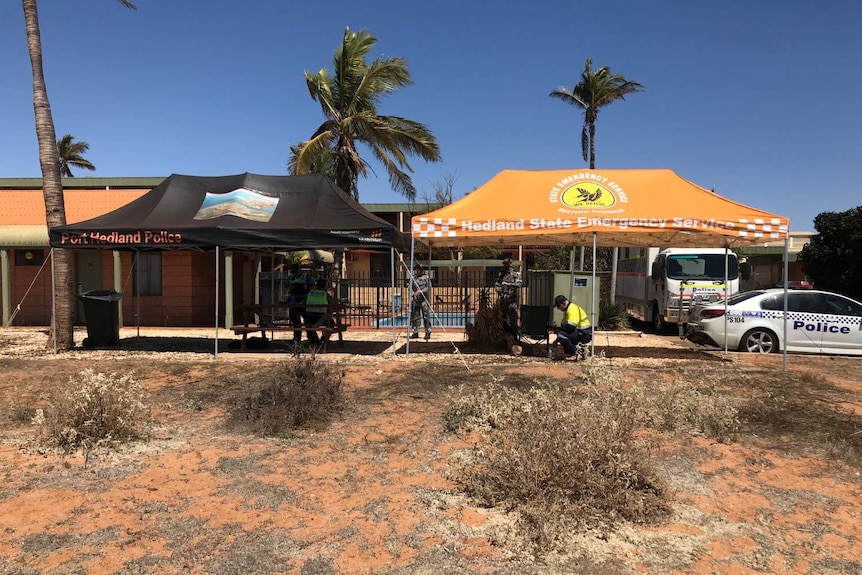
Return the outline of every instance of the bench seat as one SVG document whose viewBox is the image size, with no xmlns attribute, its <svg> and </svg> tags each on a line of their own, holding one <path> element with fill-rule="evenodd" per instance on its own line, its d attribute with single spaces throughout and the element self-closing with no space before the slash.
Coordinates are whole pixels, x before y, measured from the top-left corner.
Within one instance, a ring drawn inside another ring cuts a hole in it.
<svg viewBox="0 0 862 575">
<path fill-rule="evenodd" d="M 327 348 L 329 337 L 333 334 L 337 332 L 340 346 L 343 347 L 343 332 L 347 330 L 352 324 L 342 323 L 335 325 L 322 325 L 318 326 L 298 325 L 291 325 L 286 323 L 282 323 L 275 325 L 262 325 L 251 323 L 235 325 L 230 328 L 236 335 L 242 335 L 242 339 L 240 348 L 240 352 L 246 352 L 247 334 L 259 332 L 266 338 L 266 332 L 295 332 L 299 331 L 308 332 L 313 331 L 321 334 L 322 350 L 325 352 Z"/>
</svg>

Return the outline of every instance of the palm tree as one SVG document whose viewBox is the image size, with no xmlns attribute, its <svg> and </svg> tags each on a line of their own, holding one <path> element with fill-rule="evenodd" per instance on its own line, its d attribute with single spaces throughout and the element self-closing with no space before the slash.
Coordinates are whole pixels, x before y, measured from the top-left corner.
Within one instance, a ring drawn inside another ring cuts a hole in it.
<svg viewBox="0 0 862 575">
<path fill-rule="evenodd" d="M 581 137 L 583 161 L 589 160 L 589 169 L 595 169 L 595 126 L 600 108 L 608 105 L 616 100 L 624 100 L 626 95 L 645 90 L 640 83 L 627 80 L 624 76 L 611 73 L 610 67 L 602 67 L 593 71 L 591 58 L 587 57 L 579 83 L 570 90 L 565 87 L 560 87 L 550 93 L 550 97 L 559 99 L 585 111 Z M 612 304 L 615 300 L 616 268 L 618 256 L 618 248 L 612 248 L 610 267 L 612 272 L 610 300 Z M 608 254 L 595 254 L 593 266 L 599 265 L 607 267 Z M 583 259 L 583 246 L 581 254 Z"/>
<path fill-rule="evenodd" d="M 581 137 L 583 161 L 589 160 L 589 169 L 595 169 L 595 125 L 600 108 L 608 105 L 616 100 L 624 100 L 626 95 L 644 90 L 643 86 L 636 82 L 626 80 L 624 76 L 617 74 L 612 74 L 609 67 L 602 67 L 596 70 L 592 70 L 592 60 L 588 56 L 579 82 L 570 90 L 565 87 L 559 87 L 550 93 L 550 97 L 559 99 L 584 111 L 584 119 Z"/>
<path fill-rule="evenodd" d="M 321 171 L 328 174 L 342 190 L 358 199 L 358 178 L 368 173 L 368 165 L 359 154 L 356 144 L 360 142 L 370 148 L 372 155 L 385 166 L 392 188 L 410 200 L 415 199 L 416 190 L 408 173 L 413 171 L 407 160 L 407 156 L 418 156 L 427 161 L 440 161 L 438 141 L 424 124 L 400 117 L 378 115 L 377 105 L 383 97 L 413 83 L 404 58 L 377 58 L 369 65 L 365 58 L 378 39 L 366 30 L 352 32 L 346 28 L 342 44 L 335 51 L 332 72 L 324 68 L 315 73 L 305 71 L 306 84 L 312 98 L 319 103 L 326 119 L 308 140 L 292 147 L 288 167 L 290 174 L 303 174 Z"/>
<path fill-rule="evenodd" d="M 60 162 L 54 125 L 43 71 L 41 41 L 36 0 L 22 0 L 29 54 L 31 63 L 33 82 L 33 100 L 35 119 L 35 127 L 38 143 L 44 201 L 46 210 L 46 222 L 49 227 L 65 225 L 66 221 Z M 74 291 L 74 261 L 71 251 L 57 248 L 53 253 L 54 278 L 56 307 L 55 312 L 55 323 L 52 327 L 53 340 L 59 349 L 71 349 L 74 345 L 73 321 L 75 308 Z M 127 0 L 118 0 L 127 8 L 136 9 L 135 5 Z"/>
<path fill-rule="evenodd" d="M 83 141 L 73 142 L 74 138 L 71 134 L 65 134 L 57 143 L 57 148 L 59 155 L 61 176 L 66 177 L 75 177 L 71 171 L 70 166 L 95 171 L 96 167 L 89 161 L 82 156 L 89 150 L 89 144 Z"/>
</svg>

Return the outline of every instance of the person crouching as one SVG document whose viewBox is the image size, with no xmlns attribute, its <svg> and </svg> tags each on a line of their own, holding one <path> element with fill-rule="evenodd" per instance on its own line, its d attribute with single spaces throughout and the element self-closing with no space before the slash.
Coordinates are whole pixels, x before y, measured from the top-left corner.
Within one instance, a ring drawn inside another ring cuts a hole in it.
<svg viewBox="0 0 862 575">
<path fill-rule="evenodd" d="M 591 343 L 593 331 L 586 311 L 574 302 L 570 302 L 564 295 L 557 295 L 554 301 L 554 307 L 563 312 L 563 317 L 560 328 L 557 333 L 557 341 L 562 347 L 567 356 L 576 356 L 580 359 L 586 359 L 587 353 L 586 344 Z"/>
</svg>

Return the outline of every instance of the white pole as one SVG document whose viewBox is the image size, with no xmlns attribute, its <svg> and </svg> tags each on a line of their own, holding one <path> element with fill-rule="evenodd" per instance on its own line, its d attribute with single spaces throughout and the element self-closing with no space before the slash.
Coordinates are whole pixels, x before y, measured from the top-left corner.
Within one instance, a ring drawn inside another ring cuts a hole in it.
<svg viewBox="0 0 862 575">
<path fill-rule="evenodd" d="M 133 264 L 137 281 L 137 293 L 135 294 L 136 310 L 136 325 L 137 337 L 140 337 L 141 315 L 140 304 L 141 294 L 140 296 L 141 284 L 139 257 L 140 252 L 137 249 L 135 252 Z"/>
<path fill-rule="evenodd" d="M 219 324 L 218 318 L 219 314 L 219 248 L 217 245 L 215 248 L 215 330 L 214 357 L 218 358 L 218 346 Z"/>
<path fill-rule="evenodd" d="M 725 246 L 725 268 L 724 283 L 725 287 L 724 308 L 724 316 L 723 314 L 725 331 L 724 344 L 724 352 L 728 353 L 727 332 L 727 312 L 729 295 L 729 282 L 728 278 L 729 274 L 729 250 L 727 246 Z M 691 303 L 689 310 L 691 313 Z"/>
<path fill-rule="evenodd" d="M 784 345 L 782 346 L 783 350 L 783 371 L 787 372 L 787 347 L 788 301 L 789 271 L 789 239 L 790 229 L 788 223 L 787 236 L 785 237 L 784 250 L 784 311 L 783 334 Z"/>
<path fill-rule="evenodd" d="M 597 237 L 597 233 L 593 231 L 593 258 L 592 271 L 591 316 L 591 324 L 593 327 L 594 336 L 591 340 L 591 356 L 595 357 L 595 334 L 597 327 L 595 307 L 596 303 L 596 267 Z"/>
<path fill-rule="evenodd" d="M 396 260 L 395 249 L 393 246 L 390 250 L 391 266 L 391 289 L 392 293 L 390 298 L 391 304 L 390 317 L 391 315 L 392 339 L 392 352 L 394 356 L 396 354 L 397 336 L 397 331 L 395 323 L 395 301 L 394 294 L 396 286 Z M 412 251 L 412 242 L 411 244 L 411 253 Z"/>
</svg>

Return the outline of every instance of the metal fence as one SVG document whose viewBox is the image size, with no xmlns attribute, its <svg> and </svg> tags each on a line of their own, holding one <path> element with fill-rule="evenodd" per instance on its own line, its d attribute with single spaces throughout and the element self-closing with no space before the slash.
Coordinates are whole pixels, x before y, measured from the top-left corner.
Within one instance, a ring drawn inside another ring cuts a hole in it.
<svg viewBox="0 0 862 575">
<path fill-rule="evenodd" d="M 355 327 L 378 328 L 391 328 L 394 320 L 395 326 L 403 327 L 409 324 L 411 293 L 408 276 L 403 272 L 397 276 L 394 289 L 390 275 L 380 274 L 352 274 L 340 280 L 334 294 L 345 309 L 346 321 Z M 430 293 L 430 303 L 433 326 L 462 327 L 472 321 L 481 301 L 485 300 L 491 306 L 495 305 L 498 297 L 493 287 L 499 273 L 498 269 L 453 271 L 436 269 L 432 272 L 432 287 Z M 554 283 L 554 272 L 538 271 L 529 271 L 522 275 L 521 304 L 552 307 Z M 287 289 L 287 274 L 263 272 L 259 276 L 260 302 L 271 303 L 286 299 Z"/>
<path fill-rule="evenodd" d="M 383 274 L 352 274 L 339 281 L 334 295 L 345 308 L 346 321 L 355 327 L 380 328 L 391 328 L 393 324 L 403 327 L 409 324 L 411 293 L 408 276 L 403 272 L 397 276 L 394 289 L 391 276 Z M 489 270 L 484 271 L 462 270 L 449 273 L 445 270 L 433 270 L 430 302 L 432 326 L 453 327 L 463 327 L 474 318 L 475 313 L 483 299 L 493 306 L 496 302 L 497 295 L 493 288 L 499 270 Z M 262 303 L 273 303 L 285 300 L 288 289 L 288 275 L 278 272 L 265 272 L 258 275 L 259 298 Z M 542 304 L 549 301 L 538 277 L 531 274 L 523 280 L 522 299 L 526 304 L 530 293 L 541 293 Z"/>
</svg>

